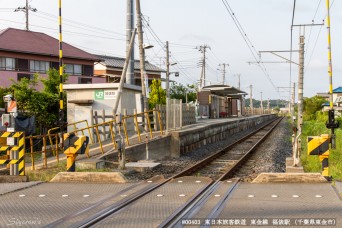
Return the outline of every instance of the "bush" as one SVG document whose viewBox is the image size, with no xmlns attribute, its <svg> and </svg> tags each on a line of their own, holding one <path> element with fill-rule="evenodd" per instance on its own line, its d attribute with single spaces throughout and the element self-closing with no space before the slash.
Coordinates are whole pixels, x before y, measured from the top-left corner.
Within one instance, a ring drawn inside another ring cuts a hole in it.
<svg viewBox="0 0 342 228">
<path fill-rule="evenodd" d="M 301 157 L 301 161 L 304 168 L 305 172 L 321 172 L 321 163 L 318 156 L 309 156 L 307 153 L 307 136 L 319 136 L 322 134 L 330 134 L 330 129 L 326 128 L 325 124 L 327 120 L 327 116 L 326 113 L 319 112 L 321 113 L 317 113 L 318 120 L 305 121 L 303 125 L 301 139 L 301 146 L 302 150 Z M 329 162 L 329 172 L 333 179 L 338 180 L 342 180 L 342 131 L 341 127 L 335 131 L 336 137 L 336 149 L 330 151 Z"/>
</svg>

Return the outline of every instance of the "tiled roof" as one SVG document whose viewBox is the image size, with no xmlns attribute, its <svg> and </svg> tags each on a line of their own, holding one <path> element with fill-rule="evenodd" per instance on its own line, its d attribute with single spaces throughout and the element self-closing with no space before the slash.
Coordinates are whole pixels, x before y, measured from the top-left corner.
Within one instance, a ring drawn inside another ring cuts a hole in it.
<svg viewBox="0 0 342 228">
<path fill-rule="evenodd" d="M 102 63 L 103 64 L 109 67 L 118 68 L 123 68 L 124 66 L 125 60 L 124 58 L 109 56 L 98 55 L 97 57 L 102 60 L 103 60 Z M 146 71 L 164 72 L 166 71 L 146 61 L 145 64 Z M 134 67 L 134 69 L 140 70 L 140 62 L 139 60 L 135 60 Z"/>
<path fill-rule="evenodd" d="M 0 31 L 0 50 L 12 51 L 14 52 L 35 54 L 42 55 L 55 56 L 59 56 L 59 40 L 56 39 L 43 33 L 30 31 L 22 30 L 12 28 L 8 28 Z M 71 58 L 91 60 L 98 60 L 96 56 L 63 42 L 63 57 L 67 57 Z"/>
<path fill-rule="evenodd" d="M 333 93 L 342 93 L 342 87 L 339 87 L 335 89 L 334 88 Z"/>
</svg>

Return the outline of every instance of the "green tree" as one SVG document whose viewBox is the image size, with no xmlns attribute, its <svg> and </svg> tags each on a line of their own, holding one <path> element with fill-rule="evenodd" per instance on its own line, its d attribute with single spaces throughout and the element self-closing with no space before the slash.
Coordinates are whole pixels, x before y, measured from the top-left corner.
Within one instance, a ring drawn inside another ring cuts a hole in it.
<svg viewBox="0 0 342 228">
<path fill-rule="evenodd" d="M 161 80 L 157 80 L 155 78 L 152 82 L 151 86 L 150 84 L 150 89 L 151 91 L 149 95 L 150 95 L 149 102 L 149 109 L 151 109 L 155 108 L 156 104 L 166 104 L 166 91 L 162 88 L 161 84 Z"/>
<path fill-rule="evenodd" d="M 321 110 L 322 108 L 322 104 L 323 104 L 327 101 L 322 97 L 318 96 L 314 96 L 314 97 L 304 99 L 303 114 L 303 120 L 306 121 L 310 120 L 314 120 L 316 117 L 317 112 Z"/>
<path fill-rule="evenodd" d="M 50 69 L 47 73 L 47 79 L 39 78 L 39 74 L 35 74 L 33 79 L 22 78 L 20 81 L 16 82 L 13 81 L 13 83 L 9 89 L 14 92 L 15 99 L 17 100 L 17 105 L 18 109 L 23 115 L 28 116 L 35 116 L 37 124 L 41 126 L 44 131 L 49 128 L 53 127 L 58 119 L 59 101 L 59 83 L 60 83 L 58 71 L 54 69 Z M 41 92 L 36 90 L 39 81 L 43 83 L 44 88 Z M 64 109 L 66 112 L 66 97 L 64 93 Z M 67 79 L 67 75 L 63 75 L 63 79 Z"/>
<path fill-rule="evenodd" d="M 41 78 L 40 80 L 44 86 L 44 92 L 46 92 L 52 94 L 59 94 L 60 77 L 59 73 L 60 72 L 53 68 L 50 68 L 47 73 L 48 75 L 49 76 L 45 79 L 46 78 Z M 62 77 L 63 77 L 63 81 L 65 81 L 68 79 L 68 75 L 67 74 L 63 74 Z"/>
<path fill-rule="evenodd" d="M 177 99 L 182 99 L 182 102 L 185 103 L 186 101 L 186 95 L 188 99 L 188 102 L 195 101 L 197 97 L 196 92 L 195 85 L 189 85 L 185 86 L 179 83 L 179 84 L 176 82 L 172 84 L 170 90 L 170 98 Z"/>
</svg>

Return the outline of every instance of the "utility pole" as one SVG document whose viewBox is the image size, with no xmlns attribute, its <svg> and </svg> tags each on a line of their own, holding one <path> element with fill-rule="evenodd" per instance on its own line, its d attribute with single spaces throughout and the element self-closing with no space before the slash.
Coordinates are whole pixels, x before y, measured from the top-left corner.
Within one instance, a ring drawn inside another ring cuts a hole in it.
<svg viewBox="0 0 342 228">
<path fill-rule="evenodd" d="M 200 50 L 203 54 L 202 65 L 202 72 L 200 82 L 200 86 L 201 88 L 205 86 L 206 82 L 205 84 L 206 76 L 206 49 L 209 48 L 210 50 L 210 46 L 209 46 L 205 44 L 205 45 L 199 47 L 199 52 Z"/>
<path fill-rule="evenodd" d="M 222 85 L 225 85 L 225 80 L 226 68 L 225 67 L 230 65 L 226 63 L 224 63 L 222 64 L 219 64 L 219 66 L 222 66 Z"/>
<path fill-rule="evenodd" d="M 37 10 L 36 8 L 32 8 L 32 7 L 28 5 L 28 0 L 26 0 L 26 6 L 24 7 L 18 7 L 18 8 L 14 10 L 14 12 L 18 12 L 20 11 L 25 12 L 26 16 L 26 31 L 29 31 L 29 11 L 36 12 Z"/>
<path fill-rule="evenodd" d="M 169 83 L 170 69 L 169 71 L 170 66 L 169 59 L 169 44 L 167 40 L 166 43 L 166 126 L 165 128 L 168 133 L 169 124 L 170 110 L 170 98 Z"/>
<path fill-rule="evenodd" d="M 240 78 L 241 74 L 237 74 L 238 80 L 238 88 L 240 91 Z"/>
<path fill-rule="evenodd" d="M 263 104 L 262 93 L 264 92 L 260 92 L 261 96 L 260 109 L 261 107 L 261 114 L 263 114 Z"/>
<path fill-rule="evenodd" d="M 252 90 L 253 86 L 251 84 L 250 86 L 250 103 L 251 115 L 253 115 L 253 105 Z"/>
<path fill-rule="evenodd" d="M 297 127 L 297 128 L 300 133 L 302 129 L 303 119 L 303 92 L 304 72 L 304 35 L 301 35 L 299 41 L 299 65 L 298 84 L 298 108 Z"/>
<path fill-rule="evenodd" d="M 129 50 L 130 48 L 130 43 L 132 35 L 134 28 L 134 1 L 132 0 L 127 0 L 127 8 L 126 27 L 126 56 L 128 56 L 130 55 L 126 77 L 126 83 L 129 84 L 135 84 L 134 69 L 134 47 L 133 45 L 131 53 Z"/>
<path fill-rule="evenodd" d="M 297 83 L 293 82 L 292 91 L 291 103 L 290 107 L 291 119 L 291 123 L 294 123 L 294 112 L 295 96 L 295 90 L 296 84 Z M 293 126 L 295 125 L 293 124 L 292 124 Z"/>
<path fill-rule="evenodd" d="M 268 97 L 267 106 L 268 112 L 270 112 L 270 99 Z"/>
<path fill-rule="evenodd" d="M 166 98 L 169 98 L 170 94 L 169 87 L 169 78 L 170 74 L 169 67 L 170 69 L 169 54 L 169 43 L 170 42 L 166 41 Z"/>
<path fill-rule="evenodd" d="M 147 84 L 146 86 L 145 81 L 147 78 L 145 67 L 145 51 L 143 47 L 143 39 L 142 22 L 141 15 L 140 0 L 136 0 L 136 5 L 137 23 L 138 35 L 139 43 L 140 63 L 141 82 L 142 92 L 142 97 L 143 101 L 142 103 L 143 105 L 142 110 L 144 110 L 148 108 L 148 100 L 146 94 L 147 96 Z"/>
<path fill-rule="evenodd" d="M 134 29 L 133 32 L 130 43 L 129 50 L 126 54 L 126 57 L 123 69 L 122 74 L 120 78 L 120 81 L 117 93 L 114 101 L 113 112 L 115 114 L 117 113 L 118 105 L 121 98 L 123 88 L 125 80 L 127 76 L 127 72 L 129 64 L 130 56 L 132 54 L 134 43 L 134 41 L 136 33 L 136 29 Z M 118 113 L 121 113 L 121 109 L 120 112 Z"/>
</svg>

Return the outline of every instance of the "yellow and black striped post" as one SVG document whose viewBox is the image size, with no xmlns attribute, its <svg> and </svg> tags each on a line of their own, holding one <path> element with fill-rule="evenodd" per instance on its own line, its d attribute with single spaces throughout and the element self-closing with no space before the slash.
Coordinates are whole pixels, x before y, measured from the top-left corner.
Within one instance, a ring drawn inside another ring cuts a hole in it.
<svg viewBox="0 0 342 228">
<path fill-rule="evenodd" d="M 63 136 L 64 118 L 64 110 L 63 91 L 63 50 L 62 45 L 63 47 L 62 34 L 62 10 L 61 8 L 62 4 L 61 0 L 59 0 L 59 46 L 59 74 L 60 78 L 59 93 L 59 108 L 58 119 L 58 123 L 60 127 L 62 142 L 62 148 L 64 144 Z"/>
<path fill-rule="evenodd" d="M 330 109 L 333 109 L 333 99 L 332 95 L 333 91 L 332 80 L 332 62 L 331 47 L 331 43 L 330 26 L 330 1 L 328 0 L 326 0 L 327 14 L 327 22 L 328 40 L 328 65 L 329 83 L 329 92 L 330 98 L 329 102 L 330 106 Z"/>
<path fill-rule="evenodd" d="M 0 152 L 5 151 L 18 151 L 18 159 L 8 159 L 0 160 L 0 164 L 8 164 L 13 165 L 17 164 L 18 166 L 18 172 L 20 176 L 24 176 L 25 174 L 25 159 L 24 161 L 25 153 L 25 141 L 24 132 L 6 132 L 1 135 L 2 138 L 13 138 L 16 145 L 11 145 L 1 146 L 0 151 Z"/>
<path fill-rule="evenodd" d="M 322 174 L 325 178 L 330 179 L 329 174 L 329 165 L 328 160 L 330 152 L 330 136 L 327 134 L 323 134 L 320 136 L 308 136 L 307 140 L 308 144 L 308 154 L 311 155 L 318 155 L 320 160 L 322 164 Z"/>
<path fill-rule="evenodd" d="M 330 1 L 326 0 L 327 14 L 327 18 L 326 23 L 327 21 L 328 41 L 328 64 L 329 84 L 329 99 L 330 109 L 328 112 L 328 122 L 326 123 L 326 127 L 331 130 L 330 140 L 331 146 L 332 149 L 336 149 L 336 146 L 334 129 L 339 127 L 339 125 L 338 121 L 335 121 L 335 117 L 333 103 L 333 93 L 332 72 L 332 62 L 331 45 L 330 24 Z"/>
</svg>

